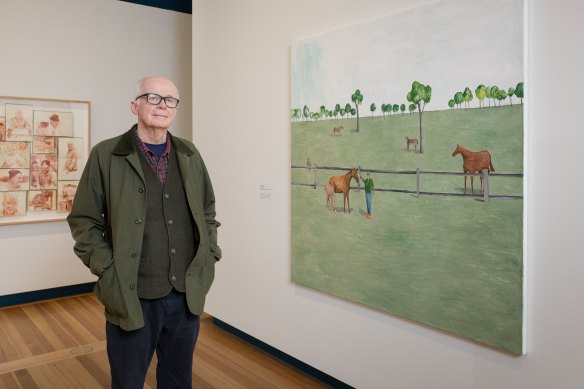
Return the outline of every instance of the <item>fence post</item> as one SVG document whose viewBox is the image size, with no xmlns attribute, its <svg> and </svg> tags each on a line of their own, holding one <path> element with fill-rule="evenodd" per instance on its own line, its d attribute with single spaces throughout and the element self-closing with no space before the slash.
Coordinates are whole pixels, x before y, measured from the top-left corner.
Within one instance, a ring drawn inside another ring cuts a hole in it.
<svg viewBox="0 0 584 389">
<path fill-rule="evenodd" d="M 489 199 L 489 178 L 488 169 L 484 169 L 482 170 L 483 178 L 483 187 L 484 201 L 488 201 Z"/>
<path fill-rule="evenodd" d="M 315 190 L 316 188 L 316 172 L 317 166 L 315 163 L 313 166 L 313 186 Z"/>
<path fill-rule="evenodd" d="M 420 195 L 420 169 L 418 168 L 416 168 L 416 197 L 419 197 Z"/>
</svg>

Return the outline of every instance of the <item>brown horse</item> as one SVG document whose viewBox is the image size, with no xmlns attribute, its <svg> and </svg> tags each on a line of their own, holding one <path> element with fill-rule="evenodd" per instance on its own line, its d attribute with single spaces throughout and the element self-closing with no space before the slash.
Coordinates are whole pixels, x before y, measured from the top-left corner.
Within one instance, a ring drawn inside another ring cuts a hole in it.
<svg viewBox="0 0 584 389">
<path fill-rule="evenodd" d="M 486 168 L 490 173 L 495 171 L 491 161 L 491 155 L 487 150 L 483 150 L 476 152 L 471 151 L 457 144 L 455 149 L 452 154 L 453 157 L 460 153 L 463 159 L 463 173 L 479 173 Z M 471 176 L 471 188 L 473 194 L 474 192 L 474 186 L 473 184 L 474 176 Z M 466 188 L 467 176 L 464 177 L 464 193 L 466 193 Z M 483 176 L 480 177 L 481 183 L 481 191 L 483 191 Z"/>
<path fill-rule="evenodd" d="M 350 186 L 350 181 L 354 178 L 359 184 L 359 175 L 355 167 L 345 174 L 341 176 L 333 176 L 329 178 L 329 183 L 333 188 L 335 193 L 343 193 L 343 206 L 344 212 L 346 212 L 345 205 L 346 204 L 348 208 L 350 214 L 349 194 Z"/>
<path fill-rule="evenodd" d="M 325 186 L 325 191 L 327 199 L 327 208 L 331 207 L 330 208 L 331 212 L 336 212 L 336 205 L 335 198 L 334 194 L 335 194 L 333 186 L 332 186 L 329 181 Z"/>
<path fill-rule="evenodd" d="M 336 134 L 341 135 L 341 129 L 345 128 L 342 126 L 338 126 L 340 127 L 334 127 L 331 132 L 331 135 L 335 136 Z"/>
<path fill-rule="evenodd" d="M 406 138 L 405 136 L 407 149 L 409 152 L 410 148 L 410 145 L 414 145 L 414 146 L 417 151 L 418 140 L 414 138 L 410 138 L 406 136 Z"/>
</svg>

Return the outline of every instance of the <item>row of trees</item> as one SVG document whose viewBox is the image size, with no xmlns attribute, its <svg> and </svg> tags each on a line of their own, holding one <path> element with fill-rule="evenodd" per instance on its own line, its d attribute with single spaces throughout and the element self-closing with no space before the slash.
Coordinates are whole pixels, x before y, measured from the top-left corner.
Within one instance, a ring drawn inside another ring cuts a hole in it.
<svg viewBox="0 0 584 389">
<path fill-rule="evenodd" d="M 465 108 L 470 106 L 470 102 L 476 96 L 479 101 L 479 107 L 484 107 L 484 98 L 489 99 L 489 107 L 491 99 L 501 101 L 509 97 L 512 105 L 512 96 L 515 96 L 522 101 L 524 95 L 523 88 L 523 82 L 519 82 L 515 88 L 511 87 L 506 91 L 495 86 L 488 87 L 481 84 L 475 89 L 475 96 L 472 92 L 468 87 L 462 92 L 456 92 L 454 98 L 449 101 L 448 105 L 453 108 L 465 103 Z M 350 97 L 354 107 L 348 102 L 343 109 L 340 104 L 336 104 L 334 110 L 327 110 L 325 106 L 321 106 L 319 112 L 310 112 L 309 108 L 306 104 L 301 112 L 300 109 L 292 109 L 291 115 L 293 121 L 300 121 L 302 115 L 306 120 L 310 119 L 314 120 L 323 119 L 341 116 L 342 119 L 345 115 L 357 116 L 356 128 L 356 132 L 359 132 L 359 106 L 363 103 L 364 96 L 358 88 Z M 424 148 L 423 143 L 423 133 L 422 120 L 426 105 L 431 101 L 432 89 L 430 85 L 425 85 L 417 81 L 413 81 L 411 89 L 406 96 L 407 101 L 410 103 L 408 107 L 410 114 L 417 110 L 419 117 L 419 152 L 423 153 Z M 406 104 L 382 104 L 381 109 L 382 113 L 396 113 L 400 110 L 403 114 L 406 108 Z M 370 108 L 372 116 L 377 108 L 375 103 L 371 103 Z"/>
<path fill-rule="evenodd" d="M 475 89 L 475 93 L 474 97 L 470 88 L 466 87 L 464 91 L 455 93 L 453 99 L 449 99 L 448 106 L 451 108 L 456 108 L 460 109 L 462 104 L 464 104 L 466 108 L 470 107 L 470 102 L 476 97 L 479 101 L 479 107 L 484 108 L 484 98 L 488 99 L 490 108 L 492 100 L 495 107 L 498 100 L 500 106 L 502 101 L 509 97 L 510 101 L 510 105 L 513 105 L 512 97 L 515 96 L 520 99 L 521 105 L 524 95 L 524 91 L 523 82 L 519 82 L 515 87 L 510 87 L 507 91 L 496 86 L 486 86 L 482 84 Z"/>
<path fill-rule="evenodd" d="M 392 113 L 395 114 L 401 113 L 404 114 L 406 110 L 406 104 L 393 104 L 387 103 L 389 104 L 381 104 L 381 110 L 384 120 L 385 118 L 385 114 L 391 115 Z M 371 103 L 370 108 L 371 113 L 372 117 L 377 108 L 376 103 Z M 408 109 L 410 114 L 414 112 L 416 108 L 416 105 L 412 103 L 413 104 L 409 104 Z"/>
</svg>

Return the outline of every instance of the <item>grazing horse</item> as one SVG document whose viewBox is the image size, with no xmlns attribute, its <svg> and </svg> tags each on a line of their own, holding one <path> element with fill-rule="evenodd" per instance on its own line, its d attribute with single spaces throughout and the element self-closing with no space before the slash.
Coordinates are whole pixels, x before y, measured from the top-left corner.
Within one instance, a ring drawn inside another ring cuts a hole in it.
<svg viewBox="0 0 584 389">
<path fill-rule="evenodd" d="M 345 174 L 341 176 L 333 176 L 329 178 L 329 183 L 333 188 L 335 193 L 343 193 L 343 206 L 344 212 L 346 212 L 345 205 L 346 204 L 348 208 L 350 214 L 349 194 L 350 186 L 350 181 L 354 178 L 359 184 L 359 175 L 355 167 Z"/>
<path fill-rule="evenodd" d="M 414 145 L 414 146 L 417 151 L 418 140 L 414 138 L 410 138 L 406 136 L 406 138 L 405 136 L 407 149 L 409 152 L 410 148 L 410 145 Z"/>
<path fill-rule="evenodd" d="M 487 168 L 490 173 L 495 171 L 491 161 L 491 155 L 487 150 L 483 150 L 476 152 L 471 151 L 457 144 L 455 149 L 452 154 L 453 157 L 460 153 L 463 159 L 463 173 L 478 173 Z M 474 192 L 474 187 L 473 182 L 474 176 L 471 176 L 471 188 L 473 194 Z M 466 193 L 466 186 L 467 176 L 464 177 L 464 193 Z M 481 191 L 483 191 L 483 178 L 481 175 Z"/>
<path fill-rule="evenodd" d="M 331 132 L 331 135 L 335 136 L 336 134 L 340 135 L 341 133 L 341 129 L 345 128 L 342 126 L 338 126 L 340 127 L 334 127 Z"/>
<path fill-rule="evenodd" d="M 334 197 L 335 192 L 333 187 L 330 182 L 325 185 L 325 191 L 327 199 L 327 208 L 331 207 L 330 208 L 331 212 L 336 212 L 336 208 L 335 195 Z"/>
</svg>

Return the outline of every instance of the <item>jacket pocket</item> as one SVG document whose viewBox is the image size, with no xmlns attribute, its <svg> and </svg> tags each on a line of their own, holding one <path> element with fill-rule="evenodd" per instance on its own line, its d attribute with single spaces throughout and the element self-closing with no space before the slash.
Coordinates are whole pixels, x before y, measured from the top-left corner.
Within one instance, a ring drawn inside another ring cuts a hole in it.
<svg viewBox="0 0 584 389">
<path fill-rule="evenodd" d="M 108 265 L 101 273 L 95 286 L 95 292 L 98 299 L 104 306 L 106 311 L 121 318 L 127 318 L 128 312 L 124 299 L 120 282 L 115 264 L 115 258 L 112 258 L 112 260 Z"/>
<path fill-rule="evenodd" d="M 207 260 L 205 265 L 203 268 L 202 281 L 202 286 L 206 294 L 208 292 L 214 280 L 215 272 L 215 266 L 216 260 L 213 254 L 209 252 L 207 256 Z"/>
</svg>

